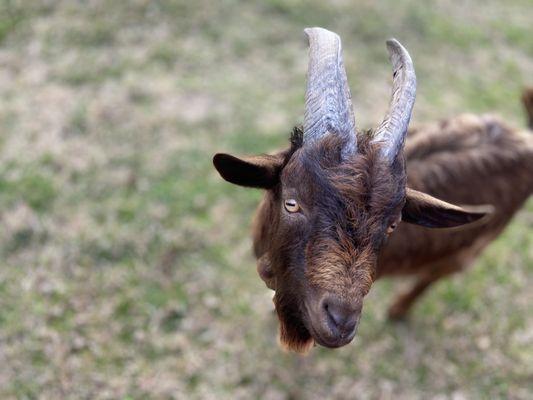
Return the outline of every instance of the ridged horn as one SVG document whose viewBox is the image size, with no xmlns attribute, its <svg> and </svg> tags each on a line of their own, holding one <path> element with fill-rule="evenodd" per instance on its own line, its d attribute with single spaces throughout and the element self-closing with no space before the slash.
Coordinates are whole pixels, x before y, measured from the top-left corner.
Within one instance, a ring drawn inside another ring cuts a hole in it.
<svg viewBox="0 0 533 400">
<path fill-rule="evenodd" d="M 386 42 L 390 58 L 393 68 L 393 85 L 389 108 L 383 121 L 377 129 L 371 142 L 382 142 L 382 155 L 392 164 L 403 147 L 406 134 L 415 100 L 416 90 L 416 77 L 413 63 L 409 54 L 405 48 L 396 39 L 391 39 Z"/>
<path fill-rule="evenodd" d="M 342 57 L 342 46 L 340 38 L 337 34 L 322 28 L 308 28 L 303 31 L 308 37 L 310 46 L 307 78 L 306 101 L 304 123 L 304 145 L 316 141 L 328 133 L 340 135 L 346 140 L 342 152 L 343 158 L 355 153 L 357 149 L 357 141 L 355 127 L 355 122 L 350 92 Z"/>
</svg>

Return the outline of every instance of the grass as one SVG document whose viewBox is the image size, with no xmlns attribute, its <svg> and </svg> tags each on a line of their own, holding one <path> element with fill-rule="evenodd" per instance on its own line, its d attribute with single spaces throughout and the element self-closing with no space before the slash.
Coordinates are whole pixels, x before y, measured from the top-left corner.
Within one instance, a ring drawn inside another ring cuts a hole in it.
<svg viewBox="0 0 533 400">
<path fill-rule="evenodd" d="M 419 303 L 409 325 L 391 325 L 385 319 L 386 309 L 400 285 L 392 281 L 377 282 L 368 298 L 359 334 L 352 345 L 335 351 L 316 348 L 306 357 L 283 353 L 276 345 L 276 323 L 269 292 L 258 279 L 250 249 L 249 222 L 262 193 L 225 185 L 212 168 L 211 157 L 215 152 L 260 153 L 284 146 L 292 126 L 303 119 L 306 55 L 302 28 L 319 24 L 341 33 L 359 126 L 370 127 L 380 120 L 388 101 L 389 66 L 384 45 L 385 38 L 396 35 L 411 51 L 420 81 L 414 121 L 426 121 L 463 112 L 497 112 L 515 126 L 524 126 L 519 89 L 531 82 L 532 6 L 525 0 L 471 2 L 467 5 L 443 0 L 421 3 L 409 0 L 374 2 L 264 1 L 187 2 L 180 0 L 119 2 L 91 1 L 80 4 L 66 0 L 31 6 L 29 2 L 5 1 L 0 7 L 0 252 L 3 262 L 0 271 L 0 398 L 188 398 L 262 398 L 273 399 L 352 398 L 500 398 L 527 399 L 533 394 L 533 319 L 531 289 L 533 273 L 533 204 L 531 200 L 470 270 L 440 283 Z"/>
</svg>

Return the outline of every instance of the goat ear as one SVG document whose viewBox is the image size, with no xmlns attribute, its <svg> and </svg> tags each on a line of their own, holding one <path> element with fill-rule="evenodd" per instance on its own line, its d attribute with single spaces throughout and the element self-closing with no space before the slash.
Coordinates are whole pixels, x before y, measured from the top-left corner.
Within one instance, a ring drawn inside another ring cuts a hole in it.
<svg viewBox="0 0 533 400">
<path fill-rule="evenodd" d="M 267 189 L 273 187 L 279 180 L 279 174 L 282 168 L 284 159 L 282 155 L 262 155 L 239 158 L 228 154 L 218 153 L 213 157 L 213 164 L 223 179 L 231 183 L 242 186 Z"/>
<path fill-rule="evenodd" d="M 460 207 L 435 198 L 427 194 L 411 189 L 407 188 L 406 193 L 406 202 L 402 210 L 402 220 L 406 222 L 432 228 L 443 228 L 456 227 L 476 221 L 487 215 L 492 213 L 494 209 L 491 205 L 469 206 Z"/>
</svg>

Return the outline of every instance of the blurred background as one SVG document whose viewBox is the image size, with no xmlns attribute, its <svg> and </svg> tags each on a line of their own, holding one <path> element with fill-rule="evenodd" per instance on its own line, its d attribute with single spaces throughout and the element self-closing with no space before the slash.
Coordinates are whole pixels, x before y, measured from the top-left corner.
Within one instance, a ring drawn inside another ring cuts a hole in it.
<svg viewBox="0 0 533 400">
<path fill-rule="evenodd" d="M 234 187 L 221 181 L 211 164 L 212 155 L 219 150 L 242 154 L 268 152 L 286 145 L 291 127 L 303 120 L 307 47 L 302 28 L 320 25 L 339 33 L 343 39 L 346 66 L 360 128 L 375 126 L 381 119 L 389 100 L 390 68 L 384 41 L 394 35 L 409 49 L 417 70 L 419 88 L 413 123 L 450 117 L 462 112 L 495 112 L 515 127 L 526 126 L 519 98 L 522 87 L 533 82 L 533 4 L 530 0 L 334 1 L 265 0 L 239 1 L 31 1 L 1 0 L 0 13 L 0 398 L 229 399 L 417 399 L 533 398 L 533 204 L 532 199 L 469 271 L 437 284 L 417 306 L 409 324 L 397 325 L 386 322 L 386 309 L 403 282 L 378 281 L 368 297 L 358 336 L 351 345 L 334 351 L 315 347 L 307 357 L 284 353 L 277 345 L 277 323 L 269 291 L 257 276 L 250 248 L 250 220 L 262 192 Z"/>
</svg>

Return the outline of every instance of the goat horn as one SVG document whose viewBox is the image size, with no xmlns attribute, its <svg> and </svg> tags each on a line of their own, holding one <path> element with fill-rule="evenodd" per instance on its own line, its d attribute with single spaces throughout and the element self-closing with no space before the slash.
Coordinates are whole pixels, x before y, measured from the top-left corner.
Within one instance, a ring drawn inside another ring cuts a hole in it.
<svg viewBox="0 0 533 400">
<path fill-rule="evenodd" d="M 383 121 L 377 129 L 372 142 L 382 142 L 383 146 L 381 150 L 384 157 L 392 164 L 401 150 L 402 150 L 414 103 L 416 94 L 416 77 L 414 67 L 410 56 L 406 49 L 395 39 L 391 39 L 386 42 L 393 68 L 393 82 L 392 95 L 387 113 Z"/>
<path fill-rule="evenodd" d="M 355 122 L 350 93 L 342 57 L 342 46 L 340 38 L 337 34 L 322 28 L 307 28 L 303 31 L 308 35 L 310 47 L 307 81 L 305 115 L 304 120 L 304 143 L 309 143 L 319 139 L 329 132 L 340 135 L 346 140 L 342 152 L 343 159 L 357 151 L 357 141 L 355 129 Z"/>
</svg>

